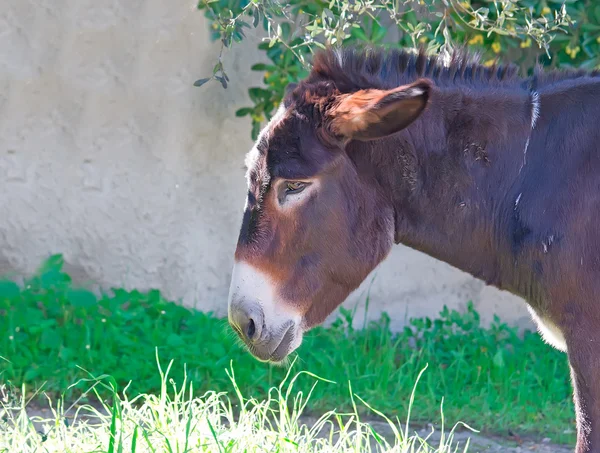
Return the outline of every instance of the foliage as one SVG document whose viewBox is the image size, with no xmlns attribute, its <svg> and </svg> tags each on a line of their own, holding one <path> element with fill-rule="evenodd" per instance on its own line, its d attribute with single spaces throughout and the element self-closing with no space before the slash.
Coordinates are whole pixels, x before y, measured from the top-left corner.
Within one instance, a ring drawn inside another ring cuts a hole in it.
<svg viewBox="0 0 600 453">
<path fill-rule="evenodd" d="M 310 54 L 325 45 L 362 44 L 409 48 L 424 46 L 430 52 L 448 52 L 456 44 L 465 44 L 482 52 L 484 64 L 491 64 L 497 58 L 516 63 L 525 71 L 530 70 L 537 61 L 548 66 L 574 66 L 586 68 L 600 67 L 600 5 L 594 0 L 382 0 L 358 0 L 351 2 L 343 0 L 318 1 L 293 0 L 285 4 L 274 0 L 199 0 L 198 8 L 204 11 L 212 25 L 212 38 L 221 40 L 221 52 L 212 76 L 199 80 L 196 84 L 200 86 L 213 78 L 220 81 L 226 88 L 228 79 L 222 60 L 223 50 L 244 38 L 246 29 L 262 26 L 267 35 L 259 47 L 266 55 L 268 62 L 257 62 L 251 69 L 263 73 L 264 87 L 251 87 L 248 92 L 253 105 L 237 110 L 237 116 L 249 116 L 252 120 L 252 135 L 255 139 L 262 124 L 274 114 L 288 84 L 304 77 L 310 67 Z"/>
<path fill-rule="evenodd" d="M 377 322 L 363 322 L 363 328 L 353 328 L 353 313 L 343 309 L 331 327 L 319 327 L 307 333 L 296 359 L 300 367 L 336 383 L 321 383 L 314 389 L 307 412 L 315 413 L 334 407 L 341 411 L 353 410 L 347 391 L 349 381 L 354 392 L 378 409 L 391 416 L 406 414 L 411 391 L 421 369 L 429 365 L 421 380 L 418 405 L 412 408 L 412 418 L 418 422 L 438 418 L 443 397 L 446 419 L 463 421 L 478 429 L 503 433 L 510 429 L 519 434 L 535 433 L 559 441 L 573 441 L 574 416 L 566 356 L 543 343 L 537 333 L 525 332 L 524 336 L 497 319 L 488 329 L 470 303 L 465 314 L 443 308 L 438 319 L 421 318 L 412 320 L 402 332 L 392 333 L 387 314 Z M 161 379 L 156 374 L 156 356 L 176 361 L 172 374 L 176 382 L 182 382 L 184 363 L 195 393 L 233 391 L 225 370 L 233 363 L 239 388 L 247 395 L 260 399 L 267 397 L 270 388 L 284 378 L 287 369 L 258 362 L 238 344 L 224 319 L 184 308 L 166 300 L 156 290 L 146 293 L 116 289 L 99 297 L 86 290 L 74 288 L 68 275 L 62 271 L 62 256 L 52 256 L 22 288 L 9 281 L 0 281 L 0 375 L 5 384 L 19 387 L 24 384 L 35 393 L 40 389 L 55 397 L 63 394 L 70 401 L 86 392 L 84 384 L 68 387 L 81 377 L 108 375 L 121 390 L 131 381 L 127 391 L 129 395 L 161 391 Z M 306 396 L 311 389 L 312 380 L 302 375 L 296 385 Z"/>
<path fill-rule="evenodd" d="M 75 410 L 65 409 L 64 399 L 51 404 L 52 417 L 31 416 L 27 403 L 22 396 L 0 399 L 0 452 L 36 453 L 42 451 L 48 453 L 110 453 L 119 452 L 146 453 L 165 452 L 232 453 L 236 452 L 313 453 L 389 452 L 434 453 L 467 452 L 470 441 L 454 442 L 454 431 L 462 424 L 458 423 L 436 442 L 427 438 L 423 439 L 409 431 L 409 415 L 405 424 L 395 422 L 373 409 L 386 428 L 387 433 L 362 420 L 355 408 L 346 415 L 331 409 L 312 423 L 301 418 L 311 395 L 296 391 L 295 385 L 302 372 L 293 377 L 288 373 L 279 385 L 270 389 L 264 400 L 246 398 L 237 385 L 233 371 L 229 376 L 236 393 L 232 397 L 212 390 L 199 397 L 193 397 L 193 384 L 184 378 L 183 383 L 175 382 L 169 375 L 172 362 L 165 372 L 159 367 L 161 386 L 158 394 L 143 394 L 131 398 L 114 392 L 114 382 L 109 378 L 90 379 L 91 391 L 96 387 L 103 387 L 112 393 L 112 404 L 103 403 L 97 408 L 90 405 L 82 405 Z M 350 387 L 348 398 L 370 408 Z M 442 417 L 441 431 L 445 428 Z M 313 379 L 315 386 L 319 378 Z"/>
</svg>

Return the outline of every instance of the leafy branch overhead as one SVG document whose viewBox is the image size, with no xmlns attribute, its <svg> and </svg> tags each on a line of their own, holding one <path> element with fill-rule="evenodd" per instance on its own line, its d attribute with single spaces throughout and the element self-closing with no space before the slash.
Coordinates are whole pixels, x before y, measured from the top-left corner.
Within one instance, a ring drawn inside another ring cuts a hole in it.
<svg viewBox="0 0 600 453">
<path fill-rule="evenodd" d="M 498 58 L 518 64 L 525 71 L 530 70 L 537 62 L 551 66 L 573 66 L 587 68 L 600 68 L 600 4 L 595 0 L 403 0 L 329 0 L 292 0 L 285 4 L 275 0 L 199 0 L 198 8 L 203 11 L 210 22 L 213 40 L 220 40 L 221 46 L 213 72 L 196 82 L 197 87 L 215 79 L 226 89 L 229 79 L 223 61 L 224 51 L 244 39 L 246 29 L 263 28 L 264 40 L 258 47 L 265 53 L 270 63 L 257 63 L 250 68 L 263 73 L 264 87 L 251 87 L 248 91 L 252 105 L 238 110 L 236 116 L 249 116 L 252 121 L 252 135 L 255 139 L 261 127 L 274 113 L 282 98 L 286 86 L 306 76 L 310 67 L 310 56 L 319 48 L 349 44 L 361 44 L 408 48 L 424 47 L 430 52 L 448 52 L 457 44 L 467 44 L 482 53 L 484 64 L 491 64 Z"/>
</svg>

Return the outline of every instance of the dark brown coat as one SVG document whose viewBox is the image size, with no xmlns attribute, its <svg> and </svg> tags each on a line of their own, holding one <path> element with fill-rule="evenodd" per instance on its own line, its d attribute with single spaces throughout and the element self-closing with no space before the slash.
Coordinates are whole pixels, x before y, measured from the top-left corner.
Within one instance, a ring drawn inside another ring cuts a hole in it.
<svg viewBox="0 0 600 453">
<path fill-rule="evenodd" d="M 327 51 L 317 55 L 309 77 L 290 90 L 276 119 L 266 127 L 248 161 L 248 199 L 241 229 L 229 303 L 231 323 L 255 355 L 264 360 L 280 361 L 301 343 L 302 333 L 319 323 L 343 301 L 385 257 L 394 243 L 403 243 L 465 271 L 491 285 L 523 297 L 546 340 L 569 355 L 577 405 L 578 452 L 600 452 L 600 78 L 598 73 L 537 71 L 532 77 L 521 78 L 512 66 L 484 67 L 461 51 L 446 65 L 421 53 L 343 50 Z"/>
</svg>

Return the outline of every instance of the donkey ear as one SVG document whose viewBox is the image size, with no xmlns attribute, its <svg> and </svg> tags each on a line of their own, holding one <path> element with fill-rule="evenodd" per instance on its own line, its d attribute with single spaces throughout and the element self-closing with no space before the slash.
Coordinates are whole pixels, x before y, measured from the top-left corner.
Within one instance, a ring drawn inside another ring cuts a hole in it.
<svg viewBox="0 0 600 453">
<path fill-rule="evenodd" d="M 298 84 L 294 82 L 290 83 L 285 87 L 283 99 L 283 103 L 286 108 L 291 104 L 291 93 L 297 88 Z"/>
<path fill-rule="evenodd" d="M 367 89 L 341 96 L 328 114 L 330 123 L 329 125 L 331 132 L 335 135 L 351 139 L 366 141 L 385 137 L 403 129 L 412 123 L 422 112 L 426 107 L 431 88 L 431 82 L 425 79 L 420 79 L 413 83 L 390 90 Z"/>
<path fill-rule="evenodd" d="M 296 87 L 297 89 L 298 84 L 293 82 L 290 82 L 285 88 L 285 95 L 287 95 L 292 92 Z"/>
</svg>

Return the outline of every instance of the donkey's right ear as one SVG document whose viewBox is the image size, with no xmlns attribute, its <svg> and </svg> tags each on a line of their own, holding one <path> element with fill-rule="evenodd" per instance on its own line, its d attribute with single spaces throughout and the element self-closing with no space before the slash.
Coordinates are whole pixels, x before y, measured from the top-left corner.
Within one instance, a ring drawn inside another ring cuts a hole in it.
<svg viewBox="0 0 600 453">
<path fill-rule="evenodd" d="M 397 132 L 405 128 L 418 118 L 427 105 L 432 84 L 428 79 L 420 79 L 412 83 L 389 90 L 373 89 L 366 89 L 340 96 L 336 104 L 329 112 L 330 130 L 337 136 L 364 141 L 382 138 Z"/>
</svg>

